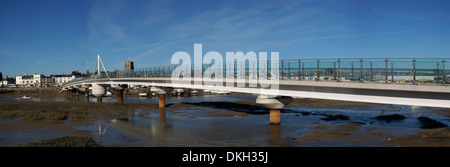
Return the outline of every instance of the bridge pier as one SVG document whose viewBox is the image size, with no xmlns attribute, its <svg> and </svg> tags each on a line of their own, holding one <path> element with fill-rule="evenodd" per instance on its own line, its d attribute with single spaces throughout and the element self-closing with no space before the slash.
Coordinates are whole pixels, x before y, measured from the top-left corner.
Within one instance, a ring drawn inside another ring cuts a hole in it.
<svg viewBox="0 0 450 167">
<path fill-rule="evenodd" d="M 165 97 L 166 91 L 163 90 L 159 88 L 153 87 L 151 87 L 150 91 L 157 93 L 159 97 L 159 108 L 165 108 Z"/>
<path fill-rule="evenodd" d="M 112 84 L 114 85 L 111 85 L 111 86 L 115 91 L 117 98 L 117 103 L 122 103 L 124 102 L 123 93 L 124 88 L 120 86 L 116 85 Z"/>
<path fill-rule="evenodd" d="M 85 102 L 89 102 L 89 89 L 91 86 L 91 84 L 81 84 L 83 85 L 79 86 L 79 88 L 84 88 Z"/>
<path fill-rule="evenodd" d="M 106 85 L 102 84 L 92 84 L 92 93 L 96 98 L 97 96 L 97 102 L 100 103 L 102 102 L 102 98 L 105 94 L 106 96 Z"/>
<path fill-rule="evenodd" d="M 259 95 L 257 99 L 256 98 L 256 103 L 270 110 L 269 117 L 269 121 L 270 125 L 279 125 L 281 122 L 281 112 L 280 110 L 285 106 L 292 102 L 294 100 L 290 97 L 284 97 L 268 98 L 267 96 L 263 95 Z"/>
<path fill-rule="evenodd" d="M 79 102 L 79 89 L 77 88 L 73 88 L 75 89 L 76 97 L 76 102 Z"/>
<path fill-rule="evenodd" d="M 70 97 L 71 96 L 73 95 L 74 88 L 75 87 L 72 86 L 68 87 Z"/>
<path fill-rule="evenodd" d="M 84 95 L 85 93 L 85 101 L 88 102 L 89 102 L 89 88 L 85 88 Z"/>
<path fill-rule="evenodd" d="M 79 91 L 81 90 L 78 90 L 82 88 L 82 86 L 80 85 L 74 85 L 74 89 L 76 94 L 76 101 L 79 102 Z"/>
<path fill-rule="evenodd" d="M 158 95 L 159 97 L 159 108 L 165 108 L 165 94 L 160 94 Z"/>
<path fill-rule="evenodd" d="M 271 125 L 276 125 L 280 124 L 280 110 L 278 109 L 270 109 L 270 121 L 269 121 Z"/>
<path fill-rule="evenodd" d="M 119 90 L 117 89 L 115 90 L 117 98 L 117 103 L 123 103 L 124 102 L 123 97 L 123 89 Z"/>
</svg>

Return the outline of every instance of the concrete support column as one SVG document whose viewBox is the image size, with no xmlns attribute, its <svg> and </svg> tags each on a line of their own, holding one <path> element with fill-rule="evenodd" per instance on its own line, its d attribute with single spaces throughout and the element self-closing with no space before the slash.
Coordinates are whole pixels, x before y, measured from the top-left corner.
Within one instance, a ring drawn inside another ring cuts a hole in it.
<svg viewBox="0 0 450 167">
<path fill-rule="evenodd" d="M 123 87 L 127 85 L 121 85 L 121 86 L 114 84 L 113 85 L 112 83 L 111 88 L 114 89 L 117 97 L 117 103 L 123 103 L 124 101 L 123 93 L 124 89 Z"/>
<path fill-rule="evenodd" d="M 78 88 L 75 89 L 76 95 L 76 101 L 79 102 L 79 92 Z"/>
<path fill-rule="evenodd" d="M 116 89 L 115 92 L 116 90 L 117 99 L 117 103 L 123 103 L 124 102 L 123 97 L 123 89 Z"/>
<path fill-rule="evenodd" d="M 159 108 L 165 108 L 165 94 L 159 94 Z"/>
<path fill-rule="evenodd" d="M 107 91 L 106 90 L 106 86 L 108 85 L 102 84 L 92 84 L 92 94 L 97 97 L 101 97 L 105 95 L 106 95 Z"/>
<path fill-rule="evenodd" d="M 155 87 L 151 87 L 150 91 L 155 92 L 157 95 L 158 93 L 159 99 L 159 108 L 165 108 L 165 97 L 166 91 L 163 90 L 159 88 Z"/>
<path fill-rule="evenodd" d="M 97 97 L 97 103 L 102 103 L 102 97 Z"/>
<path fill-rule="evenodd" d="M 270 124 L 272 125 L 276 125 L 280 124 L 280 110 L 278 109 L 271 109 L 270 112 Z"/>
<path fill-rule="evenodd" d="M 279 125 L 281 121 L 280 116 L 280 110 L 287 105 L 293 101 L 294 100 L 290 97 L 282 97 L 268 98 L 267 96 L 263 95 L 259 95 L 256 101 L 257 104 L 269 109 L 270 113 L 269 114 L 269 119 L 270 125 Z"/>
<path fill-rule="evenodd" d="M 85 88 L 85 92 L 84 90 L 85 96 L 85 101 L 88 102 L 89 102 L 89 88 Z"/>
</svg>

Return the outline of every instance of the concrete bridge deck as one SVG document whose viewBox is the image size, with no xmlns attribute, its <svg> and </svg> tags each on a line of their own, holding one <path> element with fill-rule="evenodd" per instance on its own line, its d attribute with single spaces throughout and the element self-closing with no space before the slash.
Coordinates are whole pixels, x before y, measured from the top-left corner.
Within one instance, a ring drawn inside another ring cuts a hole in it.
<svg viewBox="0 0 450 167">
<path fill-rule="evenodd" d="M 450 108 L 450 86 L 446 85 L 422 85 L 386 83 L 369 82 L 365 83 L 357 82 L 316 81 L 290 80 L 279 80 L 279 91 L 272 91 L 265 89 L 261 89 L 259 84 L 255 87 L 248 87 L 250 80 L 248 79 L 245 80 L 245 87 L 237 87 L 237 82 L 234 83 L 234 87 L 220 86 L 196 85 L 194 83 L 195 78 L 191 78 L 191 81 L 184 84 L 178 84 L 172 83 L 171 78 L 166 77 L 164 78 L 122 78 L 100 79 L 89 79 L 71 82 L 63 86 L 66 88 L 77 85 L 90 84 L 115 84 L 142 85 L 151 86 L 184 88 L 220 90 L 245 93 L 261 94 L 285 96 L 311 98 L 335 100 L 340 100 L 362 102 L 390 104 L 407 105 L 434 107 L 441 107 Z M 219 81 L 220 85 L 226 85 L 225 81 Z"/>
</svg>

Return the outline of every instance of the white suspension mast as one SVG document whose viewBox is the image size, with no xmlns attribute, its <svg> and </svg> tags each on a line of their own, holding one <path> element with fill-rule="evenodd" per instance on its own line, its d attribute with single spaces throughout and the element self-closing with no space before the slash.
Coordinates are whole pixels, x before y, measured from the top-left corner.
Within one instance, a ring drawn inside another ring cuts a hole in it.
<svg viewBox="0 0 450 167">
<path fill-rule="evenodd" d="M 99 53 L 98 55 L 95 67 L 94 68 L 94 72 L 97 67 L 97 74 L 100 75 L 101 73 L 100 64 L 101 64 L 103 68 L 108 79 L 109 79 L 109 77 L 106 69 L 101 59 Z"/>
</svg>

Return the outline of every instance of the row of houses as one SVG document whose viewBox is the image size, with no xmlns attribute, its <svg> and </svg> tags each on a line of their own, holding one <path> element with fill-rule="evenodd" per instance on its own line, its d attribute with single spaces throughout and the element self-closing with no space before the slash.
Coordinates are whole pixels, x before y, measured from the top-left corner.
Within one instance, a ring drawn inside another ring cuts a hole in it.
<svg viewBox="0 0 450 167">
<path fill-rule="evenodd" d="M 72 74 L 68 74 L 56 75 L 45 76 L 41 74 L 27 75 L 21 75 L 10 78 L 6 76 L 2 78 L 0 86 L 3 87 L 30 87 L 51 86 L 61 86 L 65 83 L 69 82 L 77 78 L 85 76 L 85 74 L 82 74 L 77 71 L 73 71 Z"/>
</svg>

